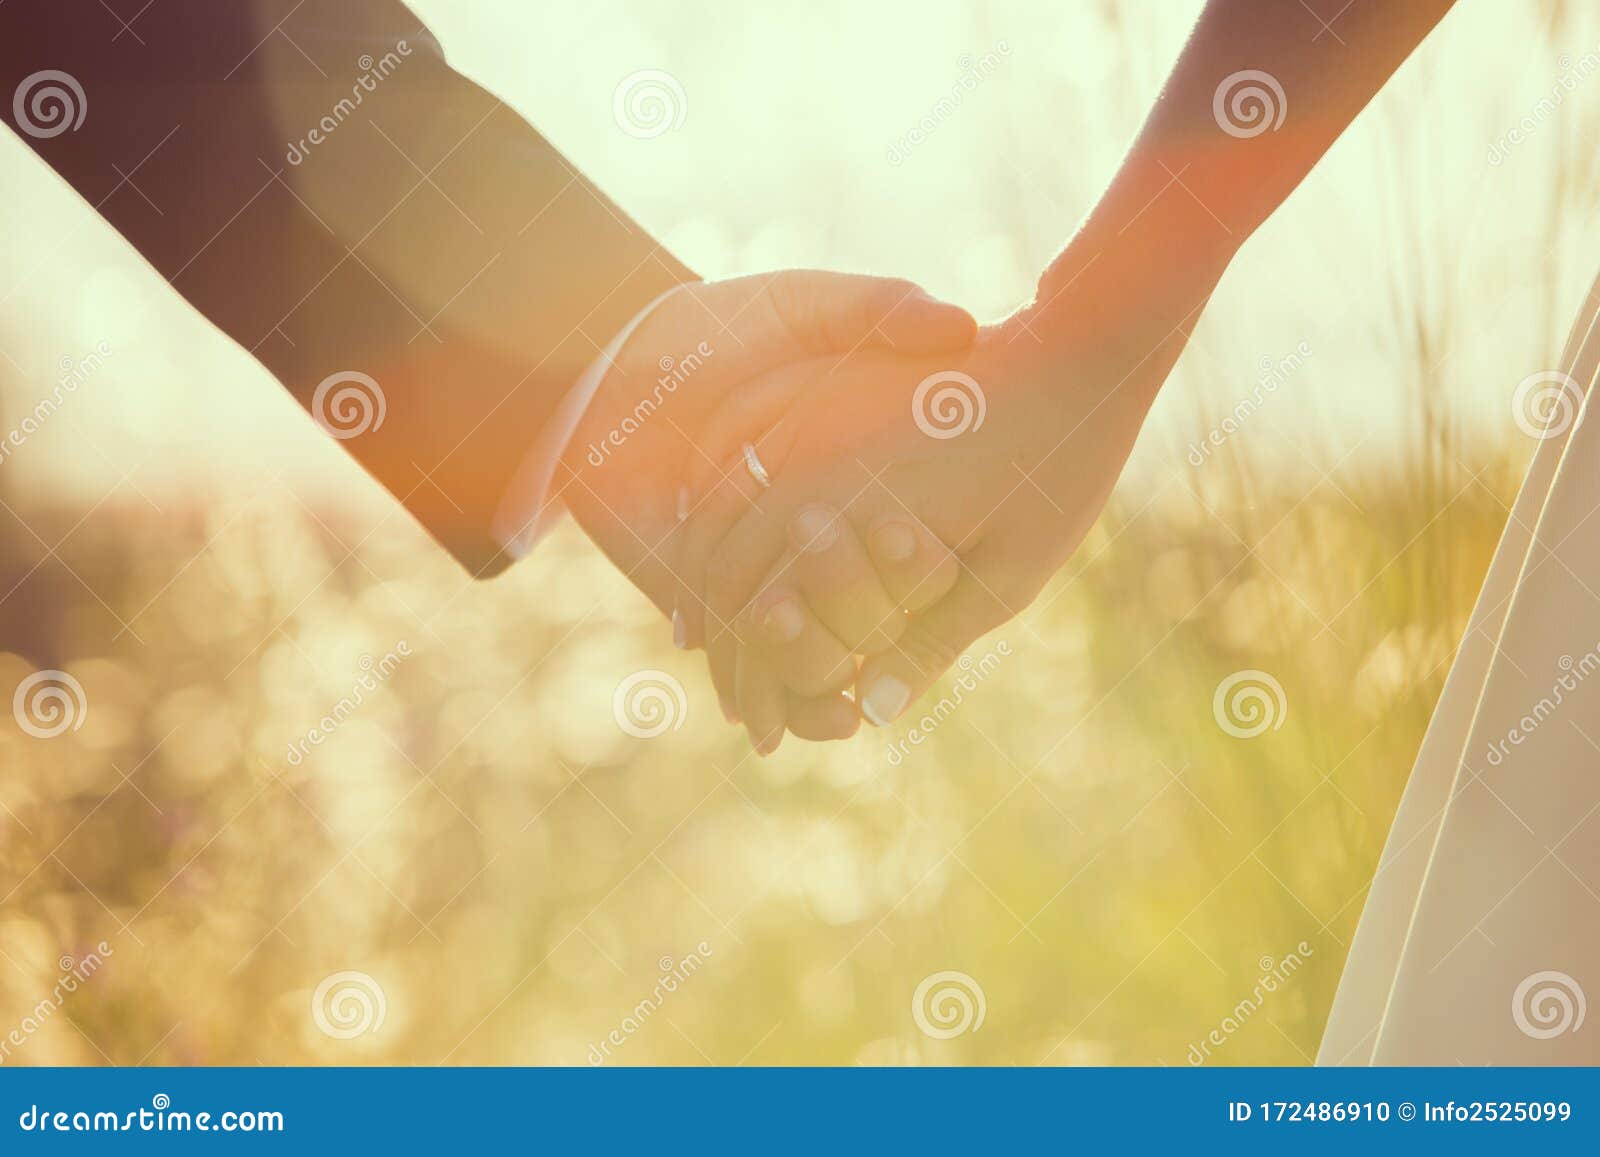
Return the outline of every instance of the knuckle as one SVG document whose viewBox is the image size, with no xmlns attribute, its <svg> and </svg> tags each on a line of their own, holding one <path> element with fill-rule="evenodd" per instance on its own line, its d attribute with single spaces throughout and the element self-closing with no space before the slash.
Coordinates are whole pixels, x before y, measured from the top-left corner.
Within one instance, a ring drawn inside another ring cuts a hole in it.
<svg viewBox="0 0 1600 1157">
<path fill-rule="evenodd" d="M 922 675 L 929 677 L 935 676 L 951 667 L 960 658 L 961 648 L 944 637 L 922 629 L 908 630 L 898 644 L 900 650 Z"/>
<path fill-rule="evenodd" d="M 1044 588 L 1048 575 L 1041 576 L 1025 573 L 1019 573 L 1012 576 L 991 581 L 992 598 L 988 600 L 988 613 L 984 617 L 984 631 L 990 630 L 1022 613 L 1035 601 Z"/>
<path fill-rule="evenodd" d="M 903 278 L 885 278 L 881 283 L 878 292 L 877 310 L 879 315 L 875 320 L 880 321 L 892 314 L 908 297 L 920 291 L 920 287 L 913 281 Z"/>
<path fill-rule="evenodd" d="M 945 551 L 930 561 L 926 568 L 914 576 L 904 601 L 906 608 L 915 611 L 924 609 L 938 602 L 954 588 L 960 577 L 960 566 L 952 552 Z"/>
<path fill-rule="evenodd" d="M 807 319 L 798 317 L 799 302 L 794 279 L 788 276 L 777 276 L 766 287 L 765 292 L 774 314 L 791 333 L 804 331 Z"/>
</svg>

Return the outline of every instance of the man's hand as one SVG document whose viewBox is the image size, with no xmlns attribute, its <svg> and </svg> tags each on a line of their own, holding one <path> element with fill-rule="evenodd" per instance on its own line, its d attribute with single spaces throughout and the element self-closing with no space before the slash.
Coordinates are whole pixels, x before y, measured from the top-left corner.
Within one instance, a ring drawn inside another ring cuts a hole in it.
<svg viewBox="0 0 1600 1157">
<path fill-rule="evenodd" d="M 863 351 L 840 364 L 821 362 L 773 375 L 796 383 L 751 387 L 801 394 L 789 413 L 756 447 L 775 482 L 763 493 L 737 468 L 701 479 L 709 492 L 681 533 L 680 572 L 692 588 L 682 600 L 691 639 L 705 632 L 713 679 L 763 755 L 776 747 L 785 727 L 816 739 L 812 716 L 854 682 L 861 714 L 877 726 L 891 722 L 978 638 L 1022 611 L 1074 551 L 1099 514 L 1129 454 L 1150 403 L 1180 352 L 1202 294 L 1135 293 L 1126 268 L 1087 276 L 1050 300 L 983 334 L 973 348 L 955 357 L 910 358 Z"/>
<path fill-rule="evenodd" d="M 859 349 L 897 350 L 910 355 L 955 354 L 971 344 L 978 326 L 963 308 L 934 301 L 915 285 L 902 280 L 813 271 L 789 271 L 683 286 L 661 301 L 624 343 L 568 444 L 556 486 L 578 522 L 626 576 L 666 613 L 672 611 L 677 582 L 666 541 L 687 511 L 682 491 L 692 465 L 704 462 L 703 427 L 736 386 L 791 363 L 827 357 L 834 362 Z M 675 642 L 685 643 L 681 627 L 675 628 Z"/>
<path fill-rule="evenodd" d="M 974 638 L 1020 611 L 1082 540 L 1118 477 L 1145 413 L 1233 252 L 1294 188 L 1451 5 L 1452 0 L 1328 0 L 1326 17 L 1310 5 L 1211 0 L 1114 181 L 1040 284 L 1040 303 L 988 336 L 968 357 L 916 362 L 866 355 L 813 370 L 820 384 L 805 406 L 760 443 L 759 453 L 776 482 L 763 494 L 721 464 L 723 480 L 687 534 L 682 559 L 687 640 L 703 637 L 701 602 L 709 598 L 711 668 L 729 718 L 743 717 L 760 751 L 772 750 L 808 690 L 825 692 L 847 680 L 856 654 L 879 647 L 859 669 L 861 714 L 880 725 L 894 719 Z M 920 431 L 908 420 L 914 405 L 976 388 L 966 431 Z M 905 613 L 954 574 L 937 550 L 941 539 L 960 559 L 950 591 L 912 617 Z M 1336 45 L 1318 38 L 1331 20 L 1341 26 Z"/>
</svg>

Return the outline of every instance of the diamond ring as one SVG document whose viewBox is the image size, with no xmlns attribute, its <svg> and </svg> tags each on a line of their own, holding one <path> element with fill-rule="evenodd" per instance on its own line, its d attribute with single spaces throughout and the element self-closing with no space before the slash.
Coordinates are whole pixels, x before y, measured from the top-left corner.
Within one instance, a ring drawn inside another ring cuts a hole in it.
<svg viewBox="0 0 1600 1157">
<path fill-rule="evenodd" d="M 744 465 L 751 476 L 762 489 L 769 489 L 772 483 L 771 475 L 761 460 L 753 444 L 745 443 L 742 447 L 742 454 Z"/>
</svg>

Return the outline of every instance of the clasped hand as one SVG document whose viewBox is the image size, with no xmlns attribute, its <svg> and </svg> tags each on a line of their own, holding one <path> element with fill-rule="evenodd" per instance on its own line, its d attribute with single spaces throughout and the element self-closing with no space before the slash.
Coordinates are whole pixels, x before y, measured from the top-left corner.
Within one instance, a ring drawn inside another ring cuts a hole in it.
<svg viewBox="0 0 1600 1157">
<path fill-rule="evenodd" d="M 893 721 L 979 638 L 1025 609 L 1088 532 L 1113 487 L 1156 390 L 1184 344 L 1183 328 L 1153 316 L 1110 326 L 1087 284 L 976 333 L 966 313 L 933 302 L 904 283 L 849 279 L 874 301 L 855 310 L 853 325 L 823 322 L 822 294 L 805 304 L 810 332 L 800 357 L 776 357 L 747 375 L 726 364 L 716 384 L 701 382 L 674 422 L 673 453 L 662 442 L 651 465 L 654 513 L 615 511 L 632 540 L 632 576 L 663 609 L 671 608 L 677 645 L 705 648 L 718 699 L 731 722 L 742 722 L 758 752 L 770 754 L 787 731 L 812 740 L 852 735 L 863 717 L 879 727 Z M 593 484 L 579 471 L 575 511 L 594 535 Z"/>
</svg>

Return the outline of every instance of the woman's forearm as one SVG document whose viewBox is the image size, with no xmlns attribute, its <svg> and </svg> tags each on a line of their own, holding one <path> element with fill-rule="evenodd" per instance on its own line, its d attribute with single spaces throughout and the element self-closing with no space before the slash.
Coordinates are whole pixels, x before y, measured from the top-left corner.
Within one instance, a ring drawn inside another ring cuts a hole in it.
<svg viewBox="0 0 1600 1157">
<path fill-rule="evenodd" d="M 1077 236 L 1041 279 L 1041 303 L 1102 262 L 1111 261 L 1176 278 L 1175 299 L 1202 303 L 1240 244 L 1279 206 L 1452 5 L 1452 0 L 1210 0 L 1124 163 Z"/>
</svg>

